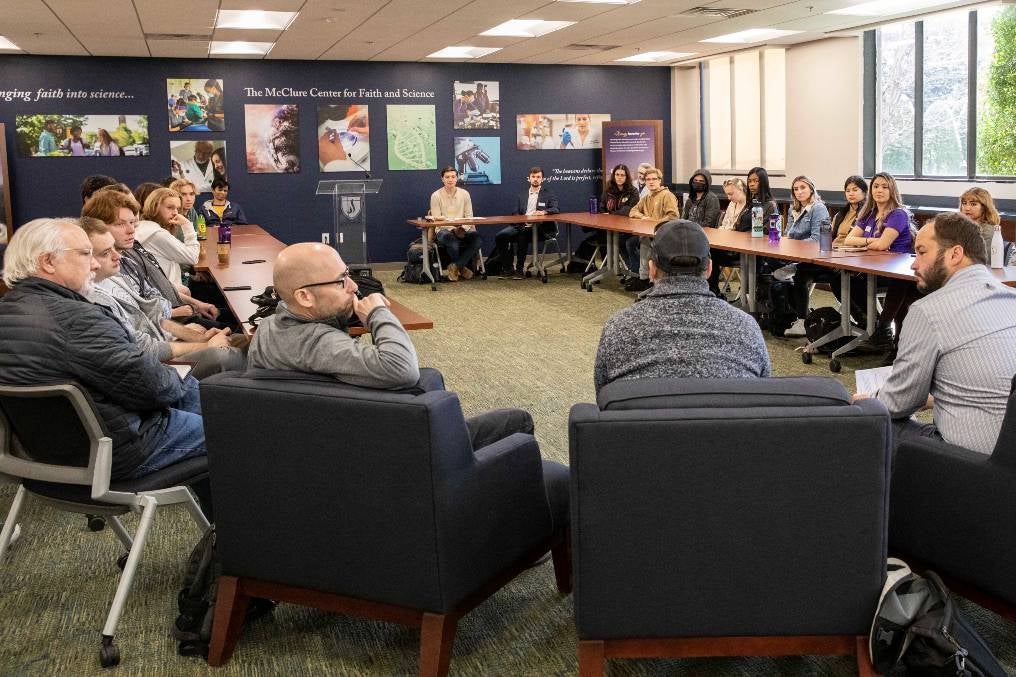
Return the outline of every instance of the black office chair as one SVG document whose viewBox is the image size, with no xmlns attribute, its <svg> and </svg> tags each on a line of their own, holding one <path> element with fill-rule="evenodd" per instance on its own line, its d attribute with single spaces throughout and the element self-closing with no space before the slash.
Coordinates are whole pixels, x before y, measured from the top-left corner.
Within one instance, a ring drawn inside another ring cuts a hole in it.
<svg viewBox="0 0 1016 677">
<path fill-rule="evenodd" d="M 60 510 L 84 514 L 105 516 L 112 530 L 128 550 L 117 562 L 123 571 L 102 631 L 100 659 L 103 668 L 118 665 L 120 658 L 119 649 L 114 643 L 114 635 L 135 575 L 157 508 L 164 505 L 184 504 L 202 531 L 208 528 L 208 523 L 187 486 L 208 479 L 207 461 L 205 457 L 187 460 L 141 478 L 111 482 L 113 448 L 90 398 L 74 382 L 39 386 L 0 385 L 0 477 L 20 484 L 0 535 L 0 562 L 10 545 L 17 520 L 27 496 L 31 495 Z M 139 527 L 132 539 L 118 516 L 130 511 L 140 513 Z"/>
</svg>

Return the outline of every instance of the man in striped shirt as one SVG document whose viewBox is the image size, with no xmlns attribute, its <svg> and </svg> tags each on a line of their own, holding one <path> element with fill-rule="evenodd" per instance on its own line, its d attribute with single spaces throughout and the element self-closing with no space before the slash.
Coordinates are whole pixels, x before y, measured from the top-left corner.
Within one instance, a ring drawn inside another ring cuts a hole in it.
<svg viewBox="0 0 1016 677">
<path fill-rule="evenodd" d="M 987 255 L 977 224 L 958 213 L 940 215 L 920 230 L 915 243 L 916 258 L 913 265 L 919 289 L 927 295 L 912 305 L 900 337 L 898 355 L 889 378 L 876 395 L 893 416 L 896 443 L 913 436 L 933 437 L 984 454 L 992 454 L 1003 422 L 1012 377 L 1016 372 L 1016 292 L 995 279 L 987 267 Z M 909 417 L 922 408 L 933 408 L 934 424 L 922 424 Z"/>
</svg>

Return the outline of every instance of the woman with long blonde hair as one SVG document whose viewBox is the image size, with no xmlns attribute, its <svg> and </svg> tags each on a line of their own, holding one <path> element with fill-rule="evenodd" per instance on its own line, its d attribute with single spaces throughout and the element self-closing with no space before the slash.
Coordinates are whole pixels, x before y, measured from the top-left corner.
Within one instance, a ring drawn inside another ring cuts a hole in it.
<svg viewBox="0 0 1016 677">
<path fill-rule="evenodd" d="M 964 192 L 960 197 L 959 204 L 959 211 L 980 226 L 982 237 L 985 241 L 986 251 L 990 252 L 992 239 L 994 234 L 994 226 L 1000 224 L 1001 220 L 999 213 L 994 204 L 992 197 L 988 191 L 979 187 L 973 187 Z"/>
<path fill-rule="evenodd" d="M 199 260 L 200 246 L 194 226 L 180 211 L 183 200 L 177 191 L 160 187 L 149 193 L 145 200 L 135 237 L 156 259 L 169 280 L 177 286 L 182 286 L 182 275 L 181 264 L 194 265 Z M 182 230 L 183 239 L 182 243 L 174 234 L 178 228 Z"/>
</svg>

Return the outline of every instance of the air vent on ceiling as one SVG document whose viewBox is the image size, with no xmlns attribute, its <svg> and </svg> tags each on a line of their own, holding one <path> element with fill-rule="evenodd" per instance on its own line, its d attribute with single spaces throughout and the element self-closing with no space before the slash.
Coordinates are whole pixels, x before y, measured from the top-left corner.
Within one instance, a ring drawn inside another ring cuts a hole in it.
<svg viewBox="0 0 1016 677">
<path fill-rule="evenodd" d="M 612 49 L 616 49 L 619 45 L 586 44 L 580 43 L 575 43 L 566 46 L 565 49 L 576 51 L 607 51 Z"/>
<path fill-rule="evenodd" d="M 742 16 L 756 12 L 758 10 L 750 9 L 727 8 L 719 7 L 695 7 L 680 13 L 681 16 L 711 16 L 727 18 L 732 18 Z"/>
<path fill-rule="evenodd" d="M 184 34 L 162 33 L 145 33 L 145 40 L 180 40 L 203 41 L 211 40 L 211 35 L 205 34 Z"/>
</svg>

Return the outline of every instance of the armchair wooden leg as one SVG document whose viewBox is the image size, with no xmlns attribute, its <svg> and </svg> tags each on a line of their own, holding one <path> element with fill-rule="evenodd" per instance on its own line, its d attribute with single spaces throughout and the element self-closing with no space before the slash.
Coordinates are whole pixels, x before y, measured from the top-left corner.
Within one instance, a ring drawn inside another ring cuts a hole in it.
<svg viewBox="0 0 1016 677">
<path fill-rule="evenodd" d="M 552 555 L 557 587 L 560 593 L 564 595 L 571 593 L 573 588 L 572 573 L 571 538 L 570 530 L 566 530 L 563 538 L 557 545 L 552 548 Z"/>
<path fill-rule="evenodd" d="M 605 646 L 603 641 L 580 641 L 578 657 L 579 659 L 579 677 L 602 677 L 605 673 Z"/>
<path fill-rule="evenodd" d="M 856 659 L 859 677 L 879 677 L 879 673 L 875 671 L 870 659 L 867 636 L 857 636 L 856 641 Z"/>
<path fill-rule="evenodd" d="M 444 677 L 448 672 L 456 631 L 458 617 L 452 614 L 439 614 L 423 613 L 421 625 L 419 672 L 420 677 Z"/>
<path fill-rule="evenodd" d="M 208 662 L 212 666 L 221 666 L 228 662 L 243 629 L 250 598 L 240 590 L 239 580 L 232 576 L 220 576 L 218 583 L 212 633 L 210 640 Z"/>
</svg>

